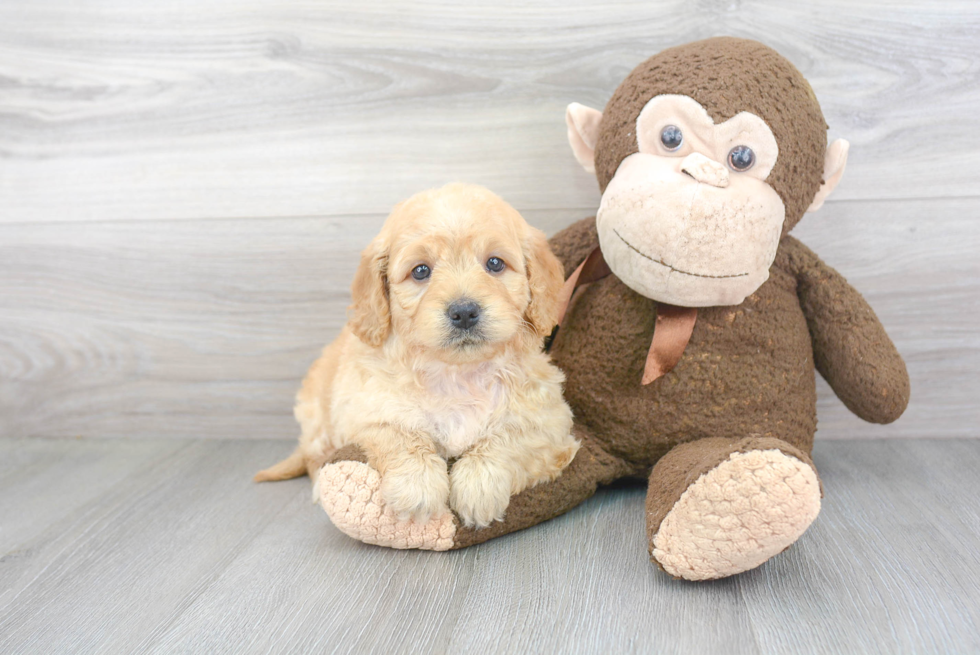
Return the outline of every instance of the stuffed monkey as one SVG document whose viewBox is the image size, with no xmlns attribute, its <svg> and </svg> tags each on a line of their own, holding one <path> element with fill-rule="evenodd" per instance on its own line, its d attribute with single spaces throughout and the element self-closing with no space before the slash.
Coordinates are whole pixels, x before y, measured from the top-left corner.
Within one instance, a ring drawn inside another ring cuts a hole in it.
<svg viewBox="0 0 980 655">
<path fill-rule="evenodd" d="M 465 527 L 451 514 L 422 525 L 399 523 L 381 504 L 378 477 L 355 446 L 337 452 L 319 474 L 321 502 L 338 528 L 363 541 L 396 547 L 442 550 L 467 546 L 558 516 L 591 496 L 597 487 L 625 477 L 649 480 L 646 508 L 648 546 L 652 561 L 672 576 L 693 580 L 716 579 L 754 568 L 793 544 L 818 515 L 822 493 L 819 478 L 810 456 L 816 427 L 815 369 L 850 410 L 867 421 L 886 423 L 896 420 L 908 405 L 909 381 L 905 365 L 871 308 L 855 289 L 789 233 L 806 212 L 817 210 L 842 177 L 849 144 L 839 139 L 828 146 L 824 118 L 811 87 L 795 67 L 770 48 L 748 39 L 716 38 L 667 49 L 637 66 L 616 90 L 603 112 L 572 103 L 565 118 L 576 160 L 597 176 L 602 199 L 596 216 L 567 227 L 550 241 L 565 268 L 567 308 L 551 347 L 553 359 L 567 373 L 565 396 L 575 415 L 579 453 L 558 479 L 514 495 L 504 520 L 481 530 Z"/>
</svg>

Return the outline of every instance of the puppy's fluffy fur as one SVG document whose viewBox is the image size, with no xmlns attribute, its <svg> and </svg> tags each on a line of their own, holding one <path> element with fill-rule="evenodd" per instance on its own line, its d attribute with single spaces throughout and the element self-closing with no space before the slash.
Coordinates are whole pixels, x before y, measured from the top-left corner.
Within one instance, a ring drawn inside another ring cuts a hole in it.
<svg viewBox="0 0 980 655">
<path fill-rule="evenodd" d="M 542 351 L 542 342 L 556 321 L 563 269 L 549 249 L 544 234 L 528 225 L 514 209 L 484 188 L 457 184 L 419 194 L 398 205 L 363 254 L 353 284 L 349 321 L 335 342 L 328 345 L 309 371 L 298 394 L 295 415 L 301 427 L 300 445 L 290 458 L 256 475 L 257 481 L 284 479 L 308 473 L 313 479 L 333 451 L 349 443 L 360 444 L 382 477 L 382 498 L 400 517 L 424 520 L 452 508 L 466 525 L 482 527 L 502 518 L 511 496 L 536 483 L 555 478 L 574 456 L 580 444 L 571 436 L 572 415 L 561 394 L 563 376 Z M 479 315 L 474 325 L 462 328 L 451 307 L 460 303 L 476 304 Z M 456 459 L 450 471 L 446 461 Z"/>
</svg>

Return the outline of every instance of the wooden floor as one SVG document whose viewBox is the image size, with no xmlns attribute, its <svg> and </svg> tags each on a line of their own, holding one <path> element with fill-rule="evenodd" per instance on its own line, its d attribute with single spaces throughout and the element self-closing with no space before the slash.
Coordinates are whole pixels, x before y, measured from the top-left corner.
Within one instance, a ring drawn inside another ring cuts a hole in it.
<svg viewBox="0 0 980 655">
<path fill-rule="evenodd" d="M 289 449 L 280 441 L 152 440 L 0 440 L 0 649 L 1 653 L 250 652 L 405 653 L 971 653 L 980 649 L 980 440 L 874 440 L 819 442 L 814 454 L 827 494 L 818 520 L 795 546 L 757 570 L 716 583 L 687 583 L 671 580 L 648 562 L 644 541 L 643 488 L 611 488 L 559 519 L 470 549 L 447 553 L 390 550 L 363 545 L 340 534 L 310 500 L 306 479 L 256 486 L 248 476 Z"/>
</svg>

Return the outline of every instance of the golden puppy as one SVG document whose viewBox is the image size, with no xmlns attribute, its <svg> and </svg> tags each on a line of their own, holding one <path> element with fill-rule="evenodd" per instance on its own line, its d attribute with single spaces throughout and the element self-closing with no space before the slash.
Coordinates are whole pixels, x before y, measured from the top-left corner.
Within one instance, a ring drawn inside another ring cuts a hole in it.
<svg viewBox="0 0 980 655">
<path fill-rule="evenodd" d="M 503 517 L 511 496 L 534 484 L 555 478 L 574 456 L 580 444 L 571 436 L 572 415 L 561 394 L 563 375 L 542 351 L 542 341 L 556 322 L 563 271 L 540 230 L 529 227 L 517 211 L 483 187 L 455 184 L 421 193 L 396 206 L 380 232 L 364 252 L 353 282 L 348 324 L 309 371 L 298 394 L 294 413 L 301 427 L 300 445 L 290 458 L 256 475 L 258 481 L 290 478 L 308 472 L 312 479 L 334 450 L 352 442 L 361 445 L 382 479 L 382 498 L 399 517 L 423 520 L 452 508 L 466 525 L 483 527 Z M 450 471 L 446 461 L 456 459 Z"/>
</svg>

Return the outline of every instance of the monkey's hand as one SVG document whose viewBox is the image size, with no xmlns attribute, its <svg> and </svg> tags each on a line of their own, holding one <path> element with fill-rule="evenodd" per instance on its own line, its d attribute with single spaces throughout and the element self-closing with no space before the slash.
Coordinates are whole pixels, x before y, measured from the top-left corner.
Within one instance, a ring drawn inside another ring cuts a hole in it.
<svg viewBox="0 0 980 655">
<path fill-rule="evenodd" d="M 909 400 L 910 384 L 906 366 L 876 315 L 862 296 L 840 274 L 820 260 L 814 252 L 792 237 L 785 237 L 781 247 L 787 250 L 798 280 L 798 296 L 811 333 L 816 368 L 847 407 L 862 419 L 877 423 L 891 423 L 904 412 Z"/>
</svg>

